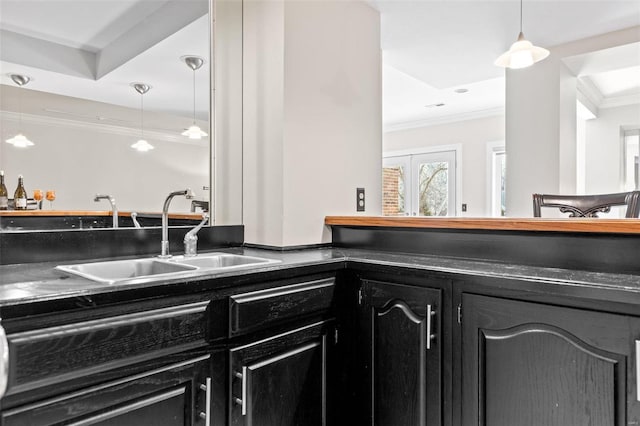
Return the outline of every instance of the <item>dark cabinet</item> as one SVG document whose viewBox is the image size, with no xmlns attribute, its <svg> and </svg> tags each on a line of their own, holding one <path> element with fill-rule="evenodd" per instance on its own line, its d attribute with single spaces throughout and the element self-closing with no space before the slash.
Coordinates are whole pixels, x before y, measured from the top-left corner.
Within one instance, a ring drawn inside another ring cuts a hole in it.
<svg viewBox="0 0 640 426">
<path fill-rule="evenodd" d="M 359 292 L 361 343 L 364 367 L 366 372 L 363 382 L 362 399 L 364 406 L 364 424 L 383 426 L 434 426 L 442 424 L 442 377 L 441 322 L 442 295 L 441 289 L 409 286 L 375 281 L 363 280 Z"/>
<path fill-rule="evenodd" d="M 334 341 L 334 327 L 331 322 L 320 322 L 265 339 L 230 349 L 230 424 L 248 426 L 324 426 L 327 422 L 328 375 L 332 368 L 330 360 Z"/>
<path fill-rule="evenodd" d="M 638 371 L 640 360 L 640 317 L 635 317 L 467 294 L 462 294 L 462 426 L 581 426 L 585 425 L 614 426 L 640 424 L 640 405 L 638 391 Z"/>
<path fill-rule="evenodd" d="M 211 370 L 210 355 L 205 355 L 113 381 L 12 409 L 2 411 L 2 425 L 7 426 L 21 425 L 30 426 L 74 425 L 129 426 L 151 425 L 158 426 L 196 425 L 208 426 L 210 414 Z"/>
</svg>

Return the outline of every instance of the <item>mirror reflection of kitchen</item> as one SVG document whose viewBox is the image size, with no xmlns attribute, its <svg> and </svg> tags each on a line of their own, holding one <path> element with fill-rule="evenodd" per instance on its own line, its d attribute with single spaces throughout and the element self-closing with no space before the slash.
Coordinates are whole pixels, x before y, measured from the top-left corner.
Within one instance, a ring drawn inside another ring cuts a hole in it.
<svg viewBox="0 0 640 426">
<path fill-rule="evenodd" d="M 97 194 L 108 194 L 115 199 L 120 211 L 159 212 L 166 194 L 178 188 L 193 188 L 198 201 L 209 202 L 210 139 L 209 118 L 210 93 L 209 24 L 209 4 L 208 0 L 154 1 L 73 0 L 67 1 L 2 0 L 0 18 L 0 169 L 4 170 L 7 187 L 11 198 L 21 174 L 30 198 L 36 189 L 56 191 L 55 202 L 42 202 L 42 209 L 69 210 L 110 210 L 109 204 L 93 202 Z M 190 212 L 192 201 L 181 198 L 172 203 L 172 212 Z M 5 143 L 17 137 L 18 143 Z"/>
</svg>

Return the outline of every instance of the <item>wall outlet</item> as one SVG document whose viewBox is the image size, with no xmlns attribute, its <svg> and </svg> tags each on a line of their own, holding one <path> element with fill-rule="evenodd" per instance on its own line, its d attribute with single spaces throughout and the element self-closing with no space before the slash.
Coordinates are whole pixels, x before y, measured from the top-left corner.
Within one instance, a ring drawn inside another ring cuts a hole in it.
<svg viewBox="0 0 640 426">
<path fill-rule="evenodd" d="M 467 205 L 468 204 L 464 203 L 462 205 L 461 211 L 462 209 L 462 212 L 466 212 L 467 210 Z"/>
<path fill-rule="evenodd" d="M 363 188 L 356 188 L 356 211 L 360 212 L 364 212 L 365 210 L 365 189 Z"/>
</svg>

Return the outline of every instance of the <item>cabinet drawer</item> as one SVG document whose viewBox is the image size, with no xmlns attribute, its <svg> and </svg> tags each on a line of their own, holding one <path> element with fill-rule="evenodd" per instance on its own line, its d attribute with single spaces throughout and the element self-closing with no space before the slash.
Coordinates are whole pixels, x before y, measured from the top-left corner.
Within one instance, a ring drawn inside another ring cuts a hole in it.
<svg viewBox="0 0 640 426">
<path fill-rule="evenodd" d="M 7 335 L 9 351 L 9 368 L 7 394 L 13 394 L 113 369 L 146 360 L 180 352 L 205 345 L 207 319 L 206 318 L 207 301 L 109 317 L 103 319 L 80 322 Z"/>
<path fill-rule="evenodd" d="M 207 389 L 201 390 L 200 384 L 211 385 L 211 368 L 210 355 L 207 354 L 130 376 L 75 391 L 14 408 L 2 410 L 1 418 L 2 426 L 47 426 L 72 424 L 77 426 L 100 425 L 136 426 L 141 425 L 206 425 L 199 417 L 199 413 L 208 413 Z"/>
<path fill-rule="evenodd" d="M 335 276 L 301 283 L 245 293 L 231 296 L 229 300 L 230 305 L 229 310 L 230 319 L 229 324 L 229 329 L 230 336 L 242 334 L 259 328 L 263 328 L 301 316 L 328 310 L 330 309 L 333 301 L 335 285 Z"/>
</svg>

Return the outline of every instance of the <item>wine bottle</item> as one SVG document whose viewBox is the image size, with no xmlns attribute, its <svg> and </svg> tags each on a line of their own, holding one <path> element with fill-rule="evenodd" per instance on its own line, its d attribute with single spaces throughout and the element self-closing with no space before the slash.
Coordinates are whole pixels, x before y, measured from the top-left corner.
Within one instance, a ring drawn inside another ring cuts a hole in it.
<svg viewBox="0 0 640 426">
<path fill-rule="evenodd" d="M 14 208 L 17 210 L 27 210 L 27 193 L 24 187 L 23 182 L 23 176 L 19 175 L 17 188 L 14 194 Z"/>
<path fill-rule="evenodd" d="M 0 170 L 0 210 L 7 210 L 8 208 L 8 193 L 4 180 L 4 171 Z"/>
</svg>

